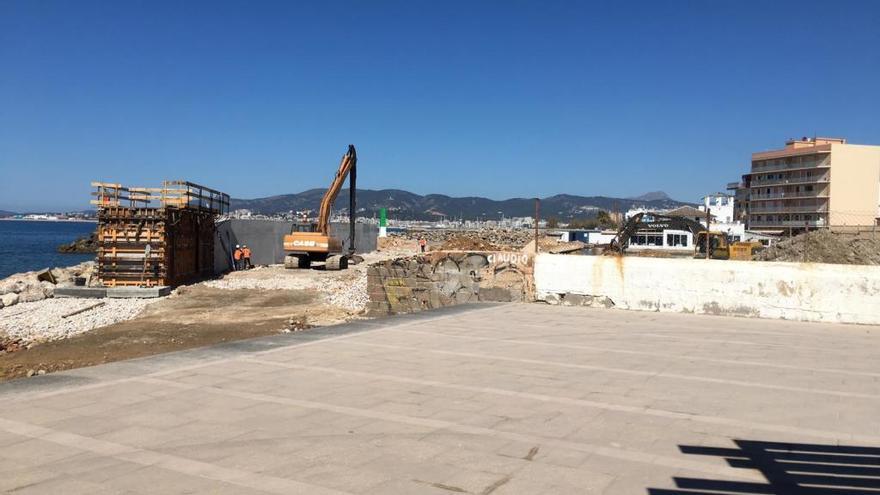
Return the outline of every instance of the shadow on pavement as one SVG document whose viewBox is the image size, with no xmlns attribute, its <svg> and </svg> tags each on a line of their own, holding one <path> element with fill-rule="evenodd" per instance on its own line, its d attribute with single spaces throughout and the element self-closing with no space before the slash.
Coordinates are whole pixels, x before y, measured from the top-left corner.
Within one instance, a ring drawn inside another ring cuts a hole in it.
<svg viewBox="0 0 880 495">
<path fill-rule="evenodd" d="M 683 453 L 688 454 L 724 457 L 730 467 L 757 470 L 765 476 L 766 482 L 746 482 L 680 477 L 673 478 L 677 488 L 673 489 L 648 488 L 648 495 L 717 495 L 750 494 L 797 495 L 880 495 L 880 448 L 868 447 L 734 440 L 738 448 L 719 448 L 681 445 L 680 449 Z"/>
</svg>

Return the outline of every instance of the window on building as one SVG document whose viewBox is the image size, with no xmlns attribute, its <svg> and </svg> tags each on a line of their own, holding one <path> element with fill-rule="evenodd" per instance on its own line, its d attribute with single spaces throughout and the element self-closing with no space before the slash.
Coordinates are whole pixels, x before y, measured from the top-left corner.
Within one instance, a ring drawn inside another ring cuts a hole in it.
<svg viewBox="0 0 880 495">
<path fill-rule="evenodd" d="M 687 239 L 687 235 L 683 234 L 667 234 L 667 247 L 687 247 L 688 243 Z"/>
</svg>

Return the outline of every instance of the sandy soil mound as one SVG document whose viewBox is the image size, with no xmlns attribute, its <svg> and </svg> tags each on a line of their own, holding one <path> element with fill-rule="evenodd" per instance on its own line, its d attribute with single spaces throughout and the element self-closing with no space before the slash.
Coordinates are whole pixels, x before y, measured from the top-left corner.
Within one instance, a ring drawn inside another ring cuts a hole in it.
<svg viewBox="0 0 880 495">
<path fill-rule="evenodd" d="M 490 242 L 478 236 L 460 235 L 451 238 L 442 243 L 438 249 L 443 250 L 480 251 L 497 251 L 502 249 Z"/>
<path fill-rule="evenodd" d="M 768 261 L 808 262 L 840 264 L 880 265 L 880 238 L 860 237 L 844 234 L 836 234 L 826 230 L 819 230 L 794 237 L 780 242 L 764 250 L 756 255 L 757 260 Z"/>
</svg>

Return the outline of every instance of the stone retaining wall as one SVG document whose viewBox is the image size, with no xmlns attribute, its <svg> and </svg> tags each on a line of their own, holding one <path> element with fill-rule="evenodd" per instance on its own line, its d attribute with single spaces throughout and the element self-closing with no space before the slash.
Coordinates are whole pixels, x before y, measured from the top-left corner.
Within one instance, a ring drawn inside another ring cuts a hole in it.
<svg viewBox="0 0 880 495">
<path fill-rule="evenodd" d="M 368 315 L 399 314 L 465 303 L 484 301 L 504 302 L 533 300 L 533 256 L 517 252 L 432 252 L 426 254 L 374 264 L 368 267 L 368 290 L 369 294 Z"/>
</svg>

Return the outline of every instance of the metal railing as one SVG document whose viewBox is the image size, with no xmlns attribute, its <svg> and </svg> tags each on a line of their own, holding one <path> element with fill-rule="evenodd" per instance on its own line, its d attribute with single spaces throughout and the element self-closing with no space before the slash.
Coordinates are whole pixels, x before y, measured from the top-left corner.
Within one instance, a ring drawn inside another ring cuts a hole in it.
<svg viewBox="0 0 880 495">
<path fill-rule="evenodd" d="M 760 227 L 823 227 L 827 225 L 827 223 L 823 218 L 818 220 L 808 220 L 810 221 L 800 220 L 774 221 L 749 221 L 749 228 Z"/>
<path fill-rule="evenodd" d="M 773 185 L 786 185 L 803 184 L 826 183 L 830 182 L 830 174 L 824 174 L 819 176 L 800 176 L 788 177 L 781 179 L 764 179 L 762 180 L 752 179 L 750 183 L 750 187 L 759 187 Z"/>
<path fill-rule="evenodd" d="M 127 187 L 117 184 L 97 182 L 92 182 L 92 186 L 97 189 L 91 194 L 96 197 L 90 203 L 100 207 L 125 206 L 136 208 L 145 208 L 157 205 L 164 207 L 195 209 L 206 211 L 216 214 L 229 213 L 229 195 L 204 186 L 186 181 L 163 181 L 162 188 Z"/>
<path fill-rule="evenodd" d="M 752 165 L 752 174 L 757 173 L 792 170 L 805 169 L 826 168 L 830 168 L 830 159 L 827 158 L 822 160 L 816 160 L 805 162 L 785 164 L 763 165 Z"/>
<path fill-rule="evenodd" d="M 752 206 L 748 212 L 755 214 L 768 213 L 826 213 L 829 211 L 827 205 L 820 206 L 800 205 L 795 205 L 791 206 L 771 206 L 767 207 L 763 206 Z"/>
<path fill-rule="evenodd" d="M 749 197 L 749 201 L 772 200 L 776 199 L 778 200 L 782 200 L 806 198 L 825 198 L 829 197 L 829 191 L 823 191 L 805 191 L 799 192 L 760 194 L 751 193 Z"/>
</svg>

